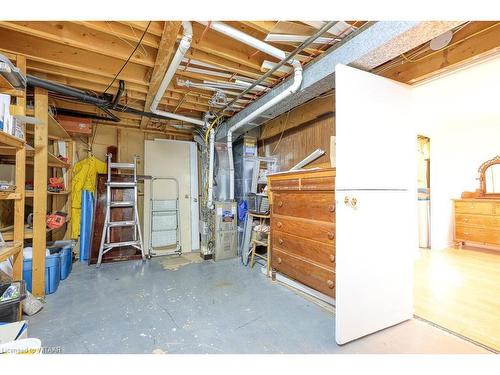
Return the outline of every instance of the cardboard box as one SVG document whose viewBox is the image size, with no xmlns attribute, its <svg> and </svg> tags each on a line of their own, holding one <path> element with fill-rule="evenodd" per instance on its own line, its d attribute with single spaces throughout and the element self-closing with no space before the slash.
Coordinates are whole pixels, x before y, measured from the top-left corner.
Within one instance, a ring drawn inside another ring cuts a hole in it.
<svg viewBox="0 0 500 375">
<path fill-rule="evenodd" d="M 91 119 L 72 117 L 68 116 L 58 115 L 57 120 L 60 124 L 68 133 L 73 134 L 77 134 L 92 135 L 92 121 Z"/>
</svg>

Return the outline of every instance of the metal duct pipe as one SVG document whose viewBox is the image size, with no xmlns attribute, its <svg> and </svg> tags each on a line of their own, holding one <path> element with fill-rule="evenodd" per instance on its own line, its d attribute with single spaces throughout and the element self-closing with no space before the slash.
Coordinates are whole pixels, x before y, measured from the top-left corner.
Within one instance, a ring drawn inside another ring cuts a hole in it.
<svg viewBox="0 0 500 375">
<path fill-rule="evenodd" d="M 212 210 L 213 206 L 213 186 L 214 164 L 214 156 L 215 148 L 214 150 L 215 138 L 215 132 L 213 128 L 210 130 L 209 147 L 209 162 L 208 185 L 208 191 L 207 208 Z"/>
<path fill-rule="evenodd" d="M 27 84 L 34 87 L 39 87 L 44 89 L 64 95 L 70 96 L 75 98 L 85 103 L 95 105 L 99 107 L 106 107 L 110 105 L 109 101 L 89 95 L 83 91 L 76 89 L 63 85 L 56 83 L 44 80 L 27 74 Z"/>
<path fill-rule="evenodd" d="M 170 65 L 167 70 L 150 107 L 150 111 L 155 114 L 165 117 L 187 122 L 201 126 L 205 125 L 204 121 L 186 116 L 179 115 L 174 113 L 158 110 L 157 108 L 163 96 L 186 53 L 190 47 L 192 38 L 192 26 L 190 21 L 182 21 L 183 31 L 183 36 L 180 42 L 177 50 Z"/>
<path fill-rule="evenodd" d="M 4 76 L 7 81 L 16 89 L 24 89 L 26 86 L 26 78 L 18 68 L 14 66 L 10 60 L 4 55 L 0 54 L 0 74 Z"/>
</svg>

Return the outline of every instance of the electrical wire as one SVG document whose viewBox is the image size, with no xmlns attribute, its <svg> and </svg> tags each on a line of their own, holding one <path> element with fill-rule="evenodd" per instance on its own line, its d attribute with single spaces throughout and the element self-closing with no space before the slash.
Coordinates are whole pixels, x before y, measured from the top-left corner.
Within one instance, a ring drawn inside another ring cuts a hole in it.
<svg viewBox="0 0 500 375">
<path fill-rule="evenodd" d="M 123 65 L 115 76 L 111 82 L 107 87 L 103 93 L 106 93 L 116 80 L 120 74 L 129 62 L 130 60 L 141 44 L 150 26 L 152 21 L 149 21 L 147 26 L 144 31 L 136 46 Z"/>
<path fill-rule="evenodd" d="M 271 154 L 272 155 L 275 153 L 279 146 L 286 128 L 286 127 L 289 117 L 291 110 L 291 108 L 287 113 L 287 115 L 282 128 L 281 132 L 280 137 Z"/>
</svg>

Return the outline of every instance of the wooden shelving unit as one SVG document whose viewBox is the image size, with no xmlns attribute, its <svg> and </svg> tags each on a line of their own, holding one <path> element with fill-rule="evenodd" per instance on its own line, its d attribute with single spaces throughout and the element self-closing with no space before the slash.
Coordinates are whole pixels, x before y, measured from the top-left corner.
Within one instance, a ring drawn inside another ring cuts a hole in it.
<svg viewBox="0 0 500 375">
<path fill-rule="evenodd" d="M 11 238 L 3 238 L 7 241 L 14 241 L 4 246 L 0 246 L 0 262 L 4 261 L 12 257 L 13 273 L 13 280 L 21 280 L 23 277 L 23 255 L 24 231 L 24 215 L 25 197 L 24 192 L 25 186 L 26 144 L 25 140 L 15 137 L 0 130 L 0 156 L 6 154 L 14 156 L 15 170 L 15 181 L 16 189 L 12 192 L 0 192 L 0 201 L 14 201 L 14 220 Z M 0 93 L 7 94 L 16 97 L 16 105 L 12 106 L 17 115 L 25 115 L 26 98 L 26 94 L 24 90 L 16 90 L 4 79 L 0 75 Z M 23 74 L 26 74 L 26 60 L 24 56 L 16 56 L 16 62 L 17 66 Z"/>
<path fill-rule="evenodd" d="M 16 191 L 0 192 L 0 201 L 14 200 L 15 204 L 14 215 L 14 225 L 2 229 L 2 235 L 5 241 L 14 241 L 6 247 L 0 247 L 0 260 L 14 255 L 14 279 L 22 279 L 22 251 L 25 240 L 31 240 L 33 249 L 33 264 L 32 291 L 35 296 L 43 296 L 45 288 L 45 257 L 47 236 L 51 234 L 60 238 L 71 238 L 71 221 L 68 215 L 65 227 L 53 230 L 46 227 L 46 215 L 54 211 L 63 211 L 69 214 L 71 209 L 71 169 L 74 143 L 66 131 L 48 111 L 48 93 L 45 89 L 35 88 L 35 108 L 27 111 L 25 95 L 20 96 L 18 91 L 8 86 L 8 82 L 0 81 L 0 92 L 11 95 L 15 94 L 17 102 L 16 106 L 11 106 L 11 113 L 26 121 L 25 130 L 26 137 L 32 139 L 32 145 L 8 134 L 0 132 L 0 158 L 2 163 L 16 164 Z M 48 177 L 62 177 L 66 172 L 66 190 L 58 193 L 47 191 Z M 31 229 L 24 222 L 24 206 L 26 197 L 33 201 L 33 225 Z M 25 169 L 27 165 L 33 168 L 34 190 L 25 192 Z M 58 148 L 59 141 L 64 142 L 68 163 L 56 157 L 60 152 Z M 25 71 L 25 58 L 17 55 L 16 62 Z"/>
</svg>

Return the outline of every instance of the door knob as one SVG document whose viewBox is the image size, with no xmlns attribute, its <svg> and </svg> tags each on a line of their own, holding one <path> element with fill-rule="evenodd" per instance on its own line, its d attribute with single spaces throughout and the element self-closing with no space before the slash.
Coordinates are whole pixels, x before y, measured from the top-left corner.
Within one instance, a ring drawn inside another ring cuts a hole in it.
<svg viewBox="0 0 500 375">
<path fill-rule="evenodd" d="M 327 280 L 327 284 L 330 289 L 333 289 L 334 285 L 334 282 L 331 280 Z"/>
<path fill-rule="evenodd" d="M 333 262 L 331 263 L 335 262 L 335 256 L 334 255 L 330 255 L 329 257 L 331 262 Z"/>
<path fill-rule="evenodd" d="M 328 238 L 331 240 L 333 240 L 335 237 L 334 233 L 332 232 L 328 232 Z"/>
</svg>

